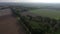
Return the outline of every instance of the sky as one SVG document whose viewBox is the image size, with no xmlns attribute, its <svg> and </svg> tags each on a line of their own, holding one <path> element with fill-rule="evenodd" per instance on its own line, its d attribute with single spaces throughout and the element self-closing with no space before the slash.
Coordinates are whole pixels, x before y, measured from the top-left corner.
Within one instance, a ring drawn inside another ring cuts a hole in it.
<svg viewBox="0 0 60 34">
<path fill-rule="evenodd" d="M 31 3 L 29 2 L 38 3 L 60 3 L 60 0 L 0 0 L 0 2 L 28 2 Z"/>
</svg>

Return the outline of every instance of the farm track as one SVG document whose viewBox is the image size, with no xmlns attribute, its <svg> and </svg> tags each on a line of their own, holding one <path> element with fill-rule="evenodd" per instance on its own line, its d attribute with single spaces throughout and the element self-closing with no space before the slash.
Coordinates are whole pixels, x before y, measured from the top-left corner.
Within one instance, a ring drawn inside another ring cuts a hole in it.
<svg viewBox="0 0 60 34">
<path fill-rule="evenodd" d="M 25 34 L 25 32 L 23 28 L 18 22 L 16 19 L 16 17 L 14 17 L 11 15 L 3 15 L 5 16 L 0 16 L 0 34 Z"/>
</svg>

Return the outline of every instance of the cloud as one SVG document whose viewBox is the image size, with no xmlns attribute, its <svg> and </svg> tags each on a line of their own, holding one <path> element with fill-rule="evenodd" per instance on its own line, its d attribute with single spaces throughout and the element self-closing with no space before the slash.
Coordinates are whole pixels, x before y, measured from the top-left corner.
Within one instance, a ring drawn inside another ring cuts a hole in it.
<svg viewBox="0 0 60 34">
<path fill-rule="evenodd" d="M 0 2 L 16 2 L 18 0 L 0 0 Z"/>
<path fill-rule="evenodd" d="M 60 0 L 0 0 L 0 2 L 29 2 L 40 3 L 38 2 L 47 3 L 60 3 Z"/>
<path fill-rule="evenodd" d="M 41 2 L 44 3 L 60 3 L 60 0 L 19 0 L 21 1 L 18 0 L 18 2 L 32 2 L 37 3 Z"/>
</svg>

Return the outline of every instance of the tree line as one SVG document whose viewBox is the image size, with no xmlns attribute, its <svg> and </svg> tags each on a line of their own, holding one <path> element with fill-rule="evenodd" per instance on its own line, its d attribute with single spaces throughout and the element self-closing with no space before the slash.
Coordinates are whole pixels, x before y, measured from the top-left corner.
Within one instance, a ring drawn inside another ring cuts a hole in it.
<svg viewBox="0 0 60 34">
<path fill-rule="evenodd" d="M 36 17 L 29 15 L 21 16 L 23 15 L 19 14 L 19 11 L 16 12 L 12 9 L 14 15 L 17 15 L 15 16 L 20 17 L 20 20 L 18 20 L 23 22 L 21 23 L 24 23 L 29 29 L 31 33 L 32 34 L 55 34 L 59 29 L 60 31 L 60 19 L 57 20 L 57 19 L 47 17 L 37 16 Z M 34 28 L 33 29 L 33 27 L 34 27 Z"/>
<path fill-rule="evenodd" d="M 48 17 L 36 16 L 36 17 L 33 17 L 33 16 L 27 15 L 27 16 L 22 16 L 21 19 L 23 22 L 30 30 L 32 32 L 32 34 L 37 34 L 38 32 L 36 29 L 34 30 L 31 28 L 32 26 L 29 25 L 30 23 L 29 23 L 30 21 L 35 21 L 36 23 L 39 23 L 42 26 L 41 29 L 37 29 L 40 30 L 41 32 L 39 32 L 39 34 L 53 34 L 56 32 L 60 29 L 60 19 L 59 20 L 57 20 L 53 18 L 52 19 Z M 35 31 L 36 30 L 36 32 Z M 32 31 L 33 31 L 33 32 Z M 36 33 L 37 32 L 37 33 Z"/>
</svg>

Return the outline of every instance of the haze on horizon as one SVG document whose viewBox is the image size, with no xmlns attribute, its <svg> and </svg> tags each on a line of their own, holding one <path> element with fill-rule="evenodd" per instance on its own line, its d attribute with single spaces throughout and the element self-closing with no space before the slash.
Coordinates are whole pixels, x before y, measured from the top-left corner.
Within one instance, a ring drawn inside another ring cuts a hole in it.
<svg viewBox="0 0 60 34">
<path fill-rule="evenodd" d="M 60 0 L 0 0 L 0 2 L 14 2 L 21 3 L 19 2 L 25 3 L 23 2 L 32 3 L 60 3 Z"/>
</svg>

